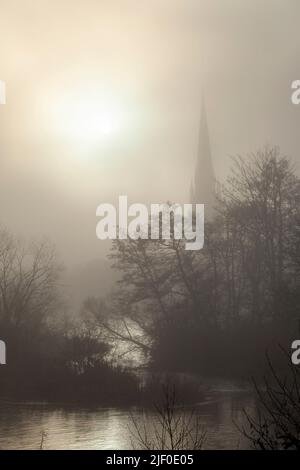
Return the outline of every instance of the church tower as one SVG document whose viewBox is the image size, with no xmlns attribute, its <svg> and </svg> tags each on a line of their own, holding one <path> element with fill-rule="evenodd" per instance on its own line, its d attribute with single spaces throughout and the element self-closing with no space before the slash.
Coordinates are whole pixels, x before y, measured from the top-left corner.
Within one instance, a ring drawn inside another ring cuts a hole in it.
<svg viewBox="0 0 300 470">
<path fill-rule="evenodd" d="M 212 217 L 215 204 L 216 190 L 216 181 L 212 161 L 208 129 L 206 112 L 204 98 L 202 98 L 201 115 L 198 145 L 196 167 L 194 177 L 191 183 L 190 196 L 190 202 L 194 204 L 204 204 L 205 217 Z"/>
</svg>

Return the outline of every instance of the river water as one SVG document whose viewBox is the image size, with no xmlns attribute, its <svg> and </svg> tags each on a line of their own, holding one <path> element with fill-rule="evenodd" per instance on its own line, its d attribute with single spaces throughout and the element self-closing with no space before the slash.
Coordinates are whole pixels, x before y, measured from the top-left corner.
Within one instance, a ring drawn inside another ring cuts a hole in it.
<svg viewBox="0 0 300 470">
<path fill-rule="evenodd" d="M 90 449 L 107 450 L 112 449 L 119 450 L 132 448 L 132 436 L 129 430 L 131 426 L 131 414 L 138 418 L 142 416 L 142 410 L 134 408 L 129 409 L 113 408 L 87 408 L 38 403 L 9 402 L 1 401 L 0 406 L 0 449 L 39 449 L 42 433 L 45 433 L 43 449 Z M 244 420 L 243 409 L 253 414 L 255 407 L 255 400 L 249 388 L 222 382 L 210 386 L 202 400 L 193 407 L 206 433 L 204 448 L 209 449 L 249 449 L 249 443 L 240 433 L 235 423 L 241 424 Z"/>
</svg>

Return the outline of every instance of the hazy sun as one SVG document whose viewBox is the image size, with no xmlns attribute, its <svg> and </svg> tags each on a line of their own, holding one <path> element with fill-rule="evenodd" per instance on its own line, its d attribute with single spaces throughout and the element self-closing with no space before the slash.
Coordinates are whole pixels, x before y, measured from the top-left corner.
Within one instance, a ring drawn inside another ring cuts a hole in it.
<svg viewBox="0 0 300 470">
<path fill-rule="evenodd" d="M 103 103 L 99 99 L 82 96 L 75 98 L 72 100 L 63 100 L 59 107 L 59 114 L 58 121 L 61 131 L 71 138 L 91 141 L 92 140 L 96 140 L 106 135 L 112 134 L 116 130 L 118 117 L 116 112 L 111 105 Z"/>
<path fill-rule="evenodd" d="M 121 113 L 113 99 L 107 95 L 85 89 L 75 89 L 75 90 L 62 93 L 53 97 L 50 106 L 50 112 L 52 119 L 52 126 L 61 137 L 75 143 L 82 143 L 88 145 L 97 143 L 105 138 L 111 137 L 119 130 L 121 119 Z"/>
</svg>

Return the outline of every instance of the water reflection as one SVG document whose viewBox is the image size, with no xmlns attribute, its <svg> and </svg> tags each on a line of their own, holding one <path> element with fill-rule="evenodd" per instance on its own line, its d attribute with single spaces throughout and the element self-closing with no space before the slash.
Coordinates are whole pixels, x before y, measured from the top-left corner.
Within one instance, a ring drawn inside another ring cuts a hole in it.
<svg viewBox="0 0 300 470">
<path fill-rule="evenodd" d="M 15 403 L 1 402 L 0 407 L 0 448 L 5 449 L 39 449 L 41 438 L 43 432 L 47 433 L 44 443 L 44 449 L 132 449 L 131 437 L 128 427 L 130 423 L 130 412 L 139 417 L 141 411 L 136 409 L 94 408 L 74 408 L 70 406 L 61 406 L 38 403 Z M 197 404 L 195 408 L 207 433 L 205 448 L 212 449 L 243 449 L 248 448 L 249 444 L 240 434 L 235 424 L 237 422 L 241 423 L 243 419 L 243 407 L 249 411 L 254 410 L 254 398 L 250 391 L 223 387 L 219 387 L 209 391 L 202 402 Z"/>
</svg>

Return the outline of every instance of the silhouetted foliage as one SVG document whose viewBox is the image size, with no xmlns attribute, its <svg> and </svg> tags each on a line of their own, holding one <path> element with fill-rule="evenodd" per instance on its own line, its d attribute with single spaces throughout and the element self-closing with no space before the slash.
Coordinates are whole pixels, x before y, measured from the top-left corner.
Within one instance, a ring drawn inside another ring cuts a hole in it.
<svg viewBox="0 0 300 470">
<path fill-rule="evenodd" d="M 62 304 L 59 293 L 60 269 L 53 251 L 48 244 L 26 246 L 4 231 L 0 233 L 0 336 L 9 344 L 9 361 L 1 377 L 1 395 L 58 400 L 98 401 L 102 403 L 136 402 L 147 397 L 145 389 L 141 395 L 140 381 L 130 368 L 134 362 L 139 365 L 143 362 L 150 371 L 157 373 L 173 372 L 249 377 L 264 370 L 262 358 L 265 350 L 278 343 L 287 344 L 294 339 L 300 302 L 300 182 L 287 158 L 280 156 L 277 148 L 268 148 L 246 158 L 236 158 L 226 184 L 217 197 L 214 217 L 206 221 L 204 249 L 197 251 L 185 251 L 185 240 L 176 240 L 173 236 L 168 240 L 127 239 L 114 241 L 110 257 L 121 276 L 116 289 L 105 299 L 90 298 L 84 303 L 80 317 L 64 325 Z M 278 368 L 280 360 L 274 355 L 274 362 Z"/>
<path fill-rule="evenodd" d="M 279 342 L 285 344 L 293 339 L 300 302 L 299 255 L 300 211 L 300 182 L 287 158 L 280 155 L 278 148 L 267 148 L 246 158 L 238 157 L 233 160 L 233 166 L 227 182 L 218 195 L 214 217 L 206 221 L 204 249 L 197 251 L 186 251 L 183 240 L 153 240 L 137 239 L 116 240 L 113 244 L 111 257 L 115 267 L 122 275 L 116 291 L 106 300 L 89 299 L 84 306 L 85 316 L 98 328 L 104 341 L 122 344 L 122 351 L 141 355 L 156 368 L 204 373 L 247 376 L 262 368 L 261 358 L 266 348 Z"/>
<path fill-rule="evenodd" d="M 251 442 L 253 448 L 261 450 L 300 450 L 300 374 L 298 369 L 291 364 L 289 356 L 287 359 L 289 366 L 289 373 L 284 376 L 277 373 L 268 355 L 267 360 L 270 374 L 269 378 L 265 378 L 263 385 L 258 385 L 254 383 L 258 401 L 258 405 L 257 416 L 252 416 L 246 411 L 244 411 L 248 426 L 243 426 L 240 430 Z"/>
<path fill-rule="evenodd" d="M 136 400 L 139 392 L 137 378 L 125 370 L 110 363 L 108 356 L 111 346 L 103 342 L 82 322 L 78 325 L 71 321 L 62 325 L 58 318 L 62 315 L 62 304 L 59 293 L 60 271 L 53 249 L 46 243 L 28 246 L 16 240 L 6 231 L 1 231 L 0 236 L 0 325 L 1 339 L 5 340 L 8 346 L 8 363 L 1 371 L 1 379 L 0 388 L 2 397 L 60 401 L 68 401 L 97 402 L 105 404 L 116 404 Z"/>
<path fill-rule="evenodd" d="M 200 423 L 195 413 L 178 402 L 174 386 L 168 384 L 163 387 L 163 397 L 160 404 L 156 405 L 153 412 L 145 411 L 142 421 L 131 414 L 131 424 L 129 427 L 133 448 L 138 448 L 150 450 L 201 450 L 205 439 L 205 431 L 201 428 Z"/>
</svg>

